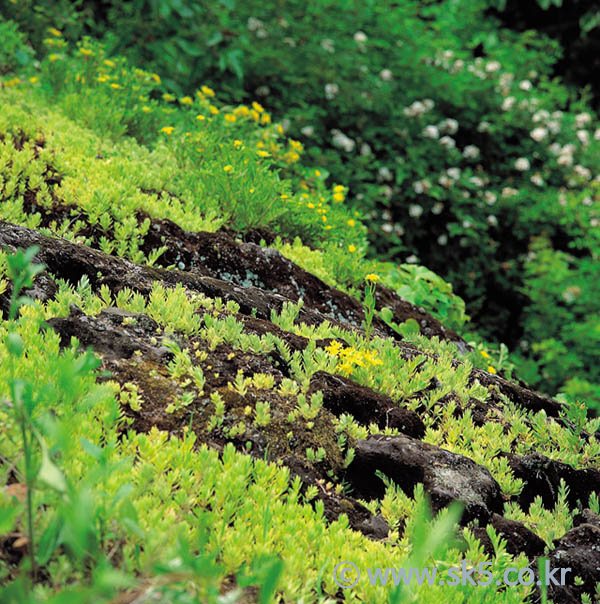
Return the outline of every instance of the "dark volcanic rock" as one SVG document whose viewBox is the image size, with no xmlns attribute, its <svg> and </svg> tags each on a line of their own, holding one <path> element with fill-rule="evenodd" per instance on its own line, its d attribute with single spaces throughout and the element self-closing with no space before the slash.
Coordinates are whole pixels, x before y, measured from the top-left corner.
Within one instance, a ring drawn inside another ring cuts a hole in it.
<svg viewBox="0 0 600 604">
<path fill-rule="evenodd" d="M 384 496 L 385 490 L 384 484 L 375 474 L 378 469 L 405 492 L 411 495 L 417 483 L 423 483 L 425 490 L 430 496 L 434 510 L 438 510 L 457 500 L 464 503 L 463 521 L 477 519 L 484 522 L 488 521 L 492 513 L 502 511 L 502 498 L 499 485 L 485 468 L 465 457 L 404 435 L 394 436 L 375 435 L 355 444 L 355 457 L 348 469 L 347 478 L 360 498 L 371 499 Z"/>
<path fill-rule="evenodd" d="M 586 593 L 593 598 L 596 592 L 596 585 L 600 580 L 600 527 L 596 524 L 584 523 L 570 530 L 561 538 L 555 542 L 555 549 L 549 554 L 550 568 L 571 568 L 570 572 L 565 575 L 565 586 L 549 586 L 549 596 L 555 604 L 569 604 L 581 601 L 582 594 Z M 575 584 L 575 577 L 580 577 L 583 581 L 581 585 Z M 559 580 L 561 575 L 560 571 L 555 576 Z"/>
<path fill-rule="evenodd" d="M 523 553 L 532 561 L 543 554 L 546 546 L 545 542 L 526 527 L 523 523 L 505 518 L 496 513 L 493 513 L 488 524 L 492 525 L 500 537 L 506 541 L 506 549 L 509 554 L 516 556 Z M 485 527 L 477 526 L 469 528 L 478 539 L 479 539 L 483 546 L 486 553 L 490 556 L 494 556 L 494 549 Z"/>
<path fill-rule="evenodd" d="M 405 434 L 420 439 L 425 435 L 425 426 L 417 414 L 413 411 L 401 407 L 389 397 L 375 392 L 369 388 L 361 386 L 344 377 L 320 371 L 313 375 L 310 383 L 309 394 L 319 390 L 323 391 L 323 406 L 337 416 L 349 413 L 360 423 L 367 425 L 374 422 L 382 429 L 388 427 L 397 429 Z"/>
<path fill-rule="evenodd" d="M 578 500 L 587 505 L 591 493 L 600 493 L 600 470 L 593 468 L 589 468 L 577 470 L 567 464 L 553 460 L 541 454 L 536 453 L 526 456 L 507 453 L 506 455 L 510 467 L 515 477 L 524 480 L 524 487 L 517 500 L 522 509 L 527 511 L 536 496 L 541 496 L 545 508 L 552 508 L 557 501 L 560 479 L 564 480 L 569 489 L 567 500 L 571 508 L 576 506 Z"/>
</svg>

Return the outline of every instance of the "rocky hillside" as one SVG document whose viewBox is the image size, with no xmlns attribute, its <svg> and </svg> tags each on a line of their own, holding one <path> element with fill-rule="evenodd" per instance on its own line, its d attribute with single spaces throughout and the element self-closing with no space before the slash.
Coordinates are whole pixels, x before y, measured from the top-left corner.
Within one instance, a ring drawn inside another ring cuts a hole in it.
<svg viewBox="0 0 600 604">
<path fill-rule="evenodd" d="M 475 367 L 475 352 L 460 336 L 373 279 L 375 316 L 366 330 L 364 301 L 356 289 L 332 287 L 279 252 L 271 228 L 231 230 L 226 221 L 205 231 L 185 197 L 156 178 L 148 189 L 143 168 L 169 171 L 168 149 L 149 154 L 132 140 L 114 146 L 96 133 L 53 113 L 33 115 L 27 98 L 4 95 L 0 134 L 0 245 L 2 249 L 2 395 L 8 404 L 0 408 L 3 492 L 0 502 L 12 521 L 0 525 L 0 582 L 8 585 L 23 572 L 32 543 L 25 512 L 33 504 L 37 551 L 34 590 L 43 599 L 86 588 L 92 601 L 151 602 L 159 591 L 167 601 L 216 601 L 263 602 L 274 593 L 282 602 L 390 601 L 447 602 L 538 602 L 550 597 L 555 604 L 594 601 L 600 579 L 600 445 L 597 422 L 506 377 Z M 564 586 L 535 586 L 412 586 L 412 594 L 363 580 L 347 591 L 333 581 L 335 564 L 349 559 L 361 569 L 409 565 L 425 535 L 435 535 L 453 502 L 461 502 L 459 526 L 421 560 L 440 567 L 489 561 L 498 577 L 508 567 L 537 569 L 537 557 L 548 557 L 552 567 L 572 568 Z M 28 480 L 20 437 L 22 425 L 33 434 L 24 444 L 39 446 L 38 482 Z M 26 264 L 16 252 L 36 246 L 32 263 L 44 266 L 32 282 L 15 285 Z M 106 181 L 121 196 L 105 204 Z M 7 587 L 7 601 L 16 601 L 17 589 Z M 433 520 L 426 515 L 428 501 L 439 517 Z M 78 132 L 76 153 L 66 142 Z M 392 312 L 387 321 L 378 314 L 385 306 Z"/>
</svg>

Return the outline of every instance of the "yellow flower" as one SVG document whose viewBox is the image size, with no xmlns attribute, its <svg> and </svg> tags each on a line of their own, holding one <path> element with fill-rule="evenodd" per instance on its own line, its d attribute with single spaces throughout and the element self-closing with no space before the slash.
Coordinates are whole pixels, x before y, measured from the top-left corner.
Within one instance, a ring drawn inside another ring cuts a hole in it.
<svg viewBox="0 0 600 604">
<path fill-rule="evenodd" d="M 229 165 L 227 165 L 223 168 L 226 173 L 229 173 L 233 171 L 233 166 Z"/>
<path fill-rule="evenodd" d="M 480 353 L 485 359 L 489 359 L 490 357 L 490 356 L 486 351 L 482 350 L 481 349 Z"/>
<path fill-rule="evenodd" d="M 83 48 L 80 48 L 79 52 L 85 56 L 88 56 L 93 55 L 93 51 L 89 49 L 85 48 L 81 47 Z"/>
<path fill-rule="evenodd" d="M 61 58 L 60 55 L 56 54 L 50 54 L 48 57 L 48 58 L 50 62 L 54 62 Z"/>
<path fill-rule="evenodd" d="M 150 77 L 155 80 L 156 83 L 159 84 L 161 83 L 161 79 L 159 75 L 155 73 L 151 73 L 153 74 L 150 74 Z"/>
<path fill-rule="evenodd" d="M 339 353 L 342 348 L 342 345 L 337 341 L 333 341 L 330 345 L 325 348 L 325 349 L 330 355 L 334 356 L 338 356 Z"/>
<path fill-rule="evenodd" d="M 333 187 L 333 192 L 336 193 L 344 193 L 346 189 L 347 188 L 342 185 L 337 185 Z"/>
<path fill-rule="evenodd" d="M 38 78 L 34 76 L 35 77 L 30 77 L 29 79 L 30 83 L 36 83 L 38 80 Z"/>
<path fill-rule="evenodd" d="M 103 83 L 109 80 L 107 76 L 99 76 L 97 79 L 98 82 Z"/>
<path fill-rule="evenodd" d="M 291 164 L 297 162 L 300 158 L 299 154 L 295 151 L 291 150 L 286 153 L 285 152 L 284 158 L 287 163 Z"/>
<path fill-rule="evenodd" d="M 172 102 L 174 101 L 176 97 L 173 95 L 168 93 L 164 93 L 162 96 L 163 100 L 166 102 Z"/>
<path fill-rule="evenodd" d="M 197 115 L 196 118 L 197 120 L 204 121 L 206 119 L 204 115 Z"/>
<path fill-rule="evenodd" d="M 241 140 L 234 140 L 234 144 L 233 142 L 234 148 L 239 149 L 243 146 L 243 144 Z"/>
<path fill-rule="evenodd" d="M 322 215 L 322 220 L 323 222 L 327 222 L 327 217 L 326 215 Z"/>
<path fill-rule="evenodd" d="M 114 89 L 119 89 L 120 87 L 120 85 L 116 83 L 113 83 L 109 85 Z"/>
<path fill-rule="evenodd" d="M 266 151 L 262 150 L 257 151 L 257 153 L 260 157 L 261 157 L 265 158 L 270 156 L 270 153 Z"/>
<path fill-rule="evenodd" d="M 277 124 L 276 127 L 277 132 L 281 135 L 285 134 L 284 133 L 284 130 L 281 124 Z"/>
<path fill-rule="evenodd" d="M 258 122 L 260 118 L 260 114 L 255 110 L 254 109 L 250 111 L 250 115 L 255 122 Z"/>
<path fill-rule="evenodd" d="M 311 202 L 310 201 L 307 205 L 307 207 L 311 209 L 315 208 L 315 204 Z"/>
<path fill-rule="evenodd" d="M 225 114 L 225 120 L 230 123 L 234 123 L 237 121 L 237 117 L 232 113 L 227 113 L 229 114 Z"/>
<path fill-rule="evenodd" d="M 321 172 L 317 169 L 315 171 L 315 175 L 316 177 L 320 177 L 321 176 Z"/>
<path fill-rule="evenodd" d="M 268 113 L 264 113 L 263 115 L 262 113 L 261 122 L 263 124 L 267 124 L 271 123 L 271 117 Z"/>
<path fill-rule="evenodd" d="M 219 109 L 216 107 L 212 105 L 209 106 L 209 112 L 210 110 L 211 114 L 215 115 L 219 113 Z"/>
<path fill-rule="evenodd" d="M 250 188 L 249 191 L 249 193 L 254 193 L 254 188 Z"/>
<path fill-rule="evenodd" d="M 233 110 L 236 116 L 248 116 L 250 112 L 249 111 L 248 107 L 244 105 L 242 105 Z"/>
<path fill-rule="evenodd" d="M 354 227 L 356 224 L 355 220 L 353 219 L 348 219 L 347 223 L 350 227 Z"/>
<path fill-rule="evenodd" d="M 108 59 L 103 61 L 104 65 L 105 65 L 109 67 L 114 67 L 115 65 L 114 61 Z"/>
<path fill-rule="evenodd" d="M 264 109 L 260 104 L 255 101 L 252 103 L 252 107 L 256 112 L 261 113 L 265 110 Z"/>
<path fill-rule="evenodd" d="M 496 369 L 492 366 L 488 366 L 488 372 L 492 374 L 496 374 L 497 373 Z"/>
<path fill-rule="evenodd" d="M 191 97 L 189 96 L 185 96 L 179 99 L 180 103 L 185 105 L 189 105 L 193 104 L 193 101 Z"/>
<path fill-rule="evenodd" d="M 57 29 L 53 27 L 49 27 L 51 28 L 48 28 L 48 32 L 52 35 L 57 37 L 61 37 L 62 35 L 62 33 Z"/>
<path fill-rule="evenodd" d="M 172 134 L 174 127 L 172 126 L 166 126 L 162 128 L 158 131 L 164 133 L 168 135 Z"/>
<path fill-rule="evenodd" d="M 380 280 L 380 276 L 376 274 L 372 273 L 366 275 L 365 279 L 371 282 L 376 282 Z"/>
<path fill-rule="evenodd" d="M 352 244 L 351 243 L 348 247 L 348 249 L 350 253 L 354 253 L 355 252 L 357 248 Z"/>
<path fill-rule="evenodd" d="M 344 201 L 344 194 L 342 193 L 337 192 L 333 194 L 333 199 L 334 201 L 339 203 Z"/>
<path fill-rule="evenodd" d="M 215 95 L 214 90 L 207 86 L 203 85 L 201 88 L 202 93 L 207 96 L 210 97 L 214 97 Z"/>
<path fill-rule="evenodd" d="M 143 112 L 148 113 L 152 110 L 151 109 L 149 106 L 143 106 L 141 109 Z"/>
<path fill-rule="evenodd" d="M 289 139 L 289 143 L 292 148 L 296 151 L 300 153 L 304 150 L 304 148 L 301 142 L 291 139 Z"/>
</svg>

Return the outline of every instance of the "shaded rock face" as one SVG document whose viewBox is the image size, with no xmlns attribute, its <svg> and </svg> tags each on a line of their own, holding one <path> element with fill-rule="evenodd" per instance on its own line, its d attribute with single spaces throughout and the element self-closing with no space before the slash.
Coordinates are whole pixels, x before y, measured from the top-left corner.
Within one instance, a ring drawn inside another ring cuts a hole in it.
<svg viewBox="0 0 600 604">
<path fill-rule="evenodd" d="M 553 508 L 557 500 L 561 479 L 564 480 L 569 489 L 567 500 L 572 508 L 579 502 L 587 506 L 589 498 L 592 493 L 600 494 L 600 470 L 593 468 L 577 470 L 566 464 L 536 453 L 528 456 L 521 456 L 514 454 L 506 454 L 509 465 L 515 477 L 524 480 L 524 487 L 517 501 L 524 511 L 528 510 L 535 497 L 540 495 L 545 508 Z"/>
<path fill-rule="evenodd" d="M 593 523 L 583 523 L 567 532 L 564 536 L 555 542 L 555 548 L 549 555 L 551 568 L 570 568 L 571 572 L 565 575 L 566 579 L 564 586 L 552 586 L 549 590 L 549 595 L 556 604 L 569 604 L 581 601 L 582 594 L 587 593 L 593 601 L 596 593 L 596 583 L 600 581 L 600 518 L 596 515 Z M 574 580 L 578 576 L 581 580 L 581 584 L 577 585 Z"/>
<path fill-rule="evenodd" d="M 324 407 L 337 416 L 346 413 L 351 414 L 357 422 L 367 426 L 372 423 L 376 423 L 380 429 L 395 428 L 408 435 L 417 438 L 422 438 L 425 433 L 425 426 L 416 412 L 401 407 L 389 397 L 375 392 L 369 388 L 358 385 L 350 380 L 338 375 L 333 376 L 322 371 L 313 374 L 310 384 L 309 395 L 318 390 L 324 391 L 323 402 Z"/>
<path fill-rule="evenodd" d="M 464 504 L 463 521 L 476 519 L 486 523 L 494 512 L 502 513 L 502 498 L 499 485 L 485 468 L 467 458 L 407 436 L 373 436 L 356 444 L 355 458 L 348 469 L 347 478 L 359 496 L 368 499 L 384 496 L 385 490 L 384 483 L 376 475 L 376 471 L 380 471 L 396 484 L 406 493 L 411 495 L 417 483 L 422 483 L 431 500 L 435 510 L 439 510 L 453 501 L 459 501 Z"/>
<path fill-rule="evenodd" d="M 543 555 L 546 545 L 544 541 L 520 522 L 508 519 L 496 513 L 492 513 L 489 524 L 493 526 L 499 536 L 506 541 L 506 549 L 509 554 L 517 556 L 522 553 L 526 555 L 529 560 L 533 560 Z M 470 527 L 471 530 L 484 546 L 484 550 L 489 557 L 494 557 L 494 548 L 485 528 L 480 526 Z"/>
</svg>

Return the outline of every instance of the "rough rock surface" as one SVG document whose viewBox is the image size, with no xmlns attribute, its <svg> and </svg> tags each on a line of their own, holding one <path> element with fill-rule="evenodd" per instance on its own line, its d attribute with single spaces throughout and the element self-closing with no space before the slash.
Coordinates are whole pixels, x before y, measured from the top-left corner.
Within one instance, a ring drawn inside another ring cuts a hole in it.
<svg viewBox="0 0 600 604">
<path fill-rule="evenodd" d="M 366 498 L 382 497 L 385 491 L 384 484 L 376 474 L 379 470 L 408 494 L 412 494 L 417 483 L 422 483 L 432 502 L 434 509 L 438 510 L 456 500 L 461 501 L 465 506 L 463 517 L 464 521 L 476 519 L 486 523 L 493 513 L 502 511 L 502 498 L 500 488 L 487 469 L 464 457 L 408 436 L 371 436 L 367 440 L 357 442 L 355 459 L 348 469 L 347 477 L 360 496 Z"/>
</svg>

